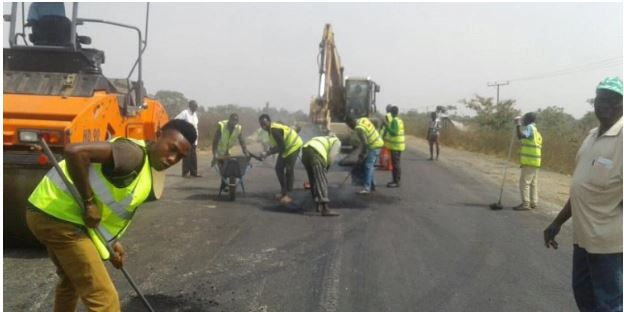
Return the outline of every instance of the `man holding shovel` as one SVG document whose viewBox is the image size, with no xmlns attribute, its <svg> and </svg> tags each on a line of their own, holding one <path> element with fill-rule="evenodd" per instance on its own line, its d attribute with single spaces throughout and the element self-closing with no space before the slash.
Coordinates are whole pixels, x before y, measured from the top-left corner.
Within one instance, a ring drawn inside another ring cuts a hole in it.
<svg viewBox="0 0 624 312">
<path fill-rule="evenodd" d="M 319 212 L 324 216 L 338 216 L 338 214 L 331 211 L 328 206 L 329 201 L 327 177 L 326 174 L 333 161 L 340 151 L 341 144 L 337 137 L 333 136 L 318 136 L 312 138 L 303 145 L 302 152 L 302 162 L 306 170 L 310 184 L 311 192 L 314 200 L 317 206 L 317 212 Z"/>
<path fill-rule="evenodd" d="M 118 240 L 126 230 L 139 205 L 158 196 L 160 192 L 157 188 L 162 181 L 157 181 L 157 171 L 162 171 L 177 163 L 189 153 L 198 136 L 193 125 L 183 120 L 172 120 L 161 128 L 161 134 L 155 142 L 118 138 L 105 142 L 86 144 L 69 144 L 64 151 L 65 159 L 58 164 L 65 176 L 70 179 L 80 195 L 79 199 L 73 199 L 68 187 L 54 168 L 50 170 L 30 195 L 26 218 L 28 226 L 35 236 L 46 248 L 51 259 L 55 265 L 60 279 L 56 291 L 54 312 L 75 311 L 78 299 L 82 300 L 88 311 L 120 311 L 119 298 L 102 260 L 110 260 L 116 268 L 123 268 L 125 253 Z M 101 235 L 86 235 L 87 229 L 96 229 Z M 77 200 L 83 201 L 85 210 L 81 211 Z M 112 244 L 112 255 L 107 252 L 107 244 Z"/>
<path fill-rule="evenodd" d="M 346 124 L 357 133 L 360 143 L 361 148 L 358 157 L 358 164 L 363 164 L 364 169 L 363 178 L 363 189 L 358 192 L 358 194 L 368 194 L 375 189 L 374 167 L 380 152 L 381 148 L 384 144 L 383 140 L 373 124 L 368 118 L 364 117 L 356 119 L 347 115 Z"/>
<path fill-rule="evenodd" d="M 269 155 L 280 153 L 275 166 L 276 174 L 281 187 L 281 192 L 275 195 L 282 205 L 289 205 L 292 201 L 291 194 L 293 190 L 294 182 L 294 167 L 302 145 L 302 140 L 295 129 L 279 123 L 271 121 L 270 117 L 266 114 L 262 114 L 259 118 L 259 123 L 262 129 L 269 133 L 269 140 L 271 147 L 268 151 L 264 152 L 260 155 L 261 160 L 265 158 Z"/>
</svg>

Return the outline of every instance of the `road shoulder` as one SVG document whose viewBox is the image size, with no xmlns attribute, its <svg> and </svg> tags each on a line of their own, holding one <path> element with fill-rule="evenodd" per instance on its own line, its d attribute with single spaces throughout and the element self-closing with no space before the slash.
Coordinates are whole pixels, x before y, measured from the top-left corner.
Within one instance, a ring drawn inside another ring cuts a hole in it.
<svg viewBox="0 0 624 312">
<path fill-rule="evenodd" d="M 520 203 L 520 197 L 518 189 L 518 182 L 520 174 L 520 169 L 519 164 L 507 161 L 494 156 L 453 148 L 445 146 L 441 142 L 440 147 L 440 159 L 433 162 L 438 165 L 443 166 L 451 170 L 456 170 L 461 171 L 468 175 L 482 179 L 500 187 L 502 179 L 504 164 L 508 165 L 507 173 L 505 181 L 505 191 L 514 195 L 508 196 L 504 196 L 503 203 L 506 206 L 512 206 Z M 548 215 L 553 215 L 558 213 L 568 199 L 571 176 L 540 169 L 538 177 L 539 207 L 536 211 L 540 211 Z M 406 136 L 406 143 L 408 149 L 421 154 L 429 155 L 429 148 L 427 140 L 412 136 Z"/>
</svg>

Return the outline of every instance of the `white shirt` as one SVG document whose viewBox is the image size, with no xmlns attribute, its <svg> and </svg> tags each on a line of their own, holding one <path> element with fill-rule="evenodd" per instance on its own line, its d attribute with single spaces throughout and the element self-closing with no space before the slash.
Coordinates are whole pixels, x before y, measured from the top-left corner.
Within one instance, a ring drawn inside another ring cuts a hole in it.
<svg viewBox="0 0 624 312">
<path fill-rule="evenodd" d="M 196 112 L 191 112 L 191 110 L 187 108 L 177 115 L 174 119 L 179 119 L 184 120 L 190 123 L 194 126 L 197 133 L 198 135 L 198 117 Z M 195 146 L 196 145 L 197 145 L 198 140 L 197 138 Z"/>
<path fill-rule="evenodd" d="M 438 118 L 434 119 L 436 120 L 430 120 L 429 123 L 429 130 L 431 135 L 437 135 L 441 127 L 440 119 Z"/>
<path fill-rule="evenodd" d="M 622 253 L 622 212 L 622 193 L 623 189 L 622 164 L 623 160 L 622 155 L 622 118 L 608 130 L 598 137 L 598 128 L 592 130 L 581 146 L 576 157 L 576 167 L 572 179 L 570 190 L 570 199 L 572 210 L 573 231 L 574 243 L 592 253 Z"/>
</svg>

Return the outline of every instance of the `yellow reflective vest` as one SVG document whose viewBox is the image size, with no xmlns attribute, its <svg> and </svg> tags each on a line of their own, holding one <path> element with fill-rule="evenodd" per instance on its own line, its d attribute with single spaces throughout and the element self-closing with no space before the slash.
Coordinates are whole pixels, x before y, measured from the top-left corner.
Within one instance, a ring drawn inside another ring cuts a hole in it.
<svg viewBox="0 0 624 312">
<path fill-rule="evenodd" d="M 329 154 L 331 149 L 334 145 L 339 142 L 338 137 L 328 136 L 318 136 L 312 138 L 303 145 L 303 148 L 311 147 L 322 157 L 325 163 L 325 167 L 328 168 L 331 166 L 332 160 Z"/>
<path fill-rule="evenodd" d="M 367 148 L 372 150 L 373 149 L 378 149 L 384 146 L 384 143 L 379 133 L 376 129 L 372 122 L 366 117 L 362 117 L 357 120 L 357 124 L 355 129 L 360 129 L 364 134 L 367 140 Z"/>
<path fill-rule="evenodd" d="M 269 132 L 269 137 L 270 145 L 273 147 L 277 146 L 277 142 L 275 140 L 272 134 L 272 129 L 279 129 L 283 130 L 284 136 L 283 134 L 284 146 L 285 146 L 284 150 L 281 154 L 281 157 L 285 158 L 296 152 L 301 147 L 303 143 L 301 137 L 297 134 L 295 130 L 285 125 L 273 122 L 271 124 L 271 128 Z"/>
<path fill-rule="evenodd" d="M 385 124 L 380 131 L 380 135 L 381 135 L 383 139 L 387 133 L 388 129 L 393 118 L 391 113 L 386 113 L 385 118 Z"/>
<path fill-rule="evenodd" d="M 135 179 L 126 187 L 118 188 L 108 181 L 102 172 L 102 165 L 98 163 L 92 163 L 89 168 L 89 182 L 93 192 L 96 205 L 101 209 L 101 220 L 97 228 L 103 237 L 98 236 L 93 229 L 85 226 L 80 207 L 59 175 L 56 169 L 52 168 L 40 182 L 27 200 L 35 207 L 41 211 L 55 218 L 75 224 L 86 228 L 89 236 L 94 243 L 102 259 L 107 260 L 111 256 L 106 248 L 106 243 L 119 239 L 123 234 L 130 223 L 138 206 L 144 202 L 150 194 L 152 187 L 152 177 L 145 142 L 140 140 L 129 139 L 141 147 L 145 152 L 143 166 Z M 59 165 L 65 175 L 72 184 L 74 183 L 68 173 L 66 163 L 64 159 Z M 114 137 L 111 142 L 119 139 Z"/>
<path fill-rule="evenodd" d="M 223 156 L 229 154 L 230 150 L 236 142 L 242 130 L 240 123 L 236 125 L 231 134 L 227 126 L 228 120 L 224 120 L 219 122 L 218 122 L 220 129 L 220 134 L 221 134 L 217 148 L 217 152 L 218 156 Z"/>
<path fill-rule="evenodd" d="M 390 128 L 390 124 L 388 124 L 388 129 L 386 129 L 384 137 L 383 136 L 384 145 L 388 150 L 395 151 L 405 151 L 405 144 L 404 125 L 403 120 L 398 117 L 393 118 L 397 123 L 398 127 L 398 131 L 396 135 L 392 135 L 388 130 Z"/>
<path fill-rule="evenodd" d="M 532 133 L 532 138 L 524 138 L 520 140 L 521 144 L 520 153 L 520 162 L 521 166 L 528 166 L 537 168 L 541 168 L 541 157 L 542 137 L 535 126 L 532 124 L 527 127 L 531 127 Z"/>
</svg>

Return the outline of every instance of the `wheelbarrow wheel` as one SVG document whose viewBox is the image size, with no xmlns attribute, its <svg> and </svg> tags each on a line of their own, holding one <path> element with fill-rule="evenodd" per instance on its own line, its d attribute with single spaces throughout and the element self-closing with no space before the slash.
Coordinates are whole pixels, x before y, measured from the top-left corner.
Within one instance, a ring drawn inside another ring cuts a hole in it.
<svg viewBox="0 0 624 312">
<path fill-rule="evenodd" d="M 229 181 L 228 179 L 229 185 L 229 198 L 231 201 L 235 201 L 236 197 L 236 178 L 234 177 L 229 177 Z"/>
</svg>

